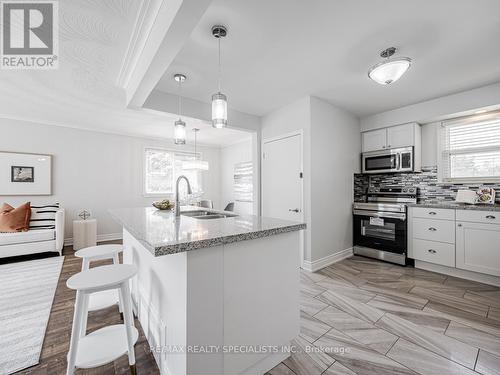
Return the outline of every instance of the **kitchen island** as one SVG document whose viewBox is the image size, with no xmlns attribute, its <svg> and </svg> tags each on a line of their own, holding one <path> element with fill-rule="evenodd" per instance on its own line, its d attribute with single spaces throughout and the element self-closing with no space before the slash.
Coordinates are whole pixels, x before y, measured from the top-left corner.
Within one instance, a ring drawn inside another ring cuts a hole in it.
<svg viewBox="0 0 500 375">
<path fill-rule="evenodd" d="M 176 375 L 215 374 L 220 375 L 263 374 L 289 356 L 288 345 L 299 332 L 299 255 L 302 238 L 301 231 L 306 224 L 248 215 L 238 215 L 193 207 L 182 207 L 180 217 L 169 211 L 160 211 L 153 208 L 131 208 L 111 210 L 111 215 L 123 225 L 124 262 L 138 266 L 138 273 L 131 285 L 133 305 L 162 374 Z"/>
</svg>

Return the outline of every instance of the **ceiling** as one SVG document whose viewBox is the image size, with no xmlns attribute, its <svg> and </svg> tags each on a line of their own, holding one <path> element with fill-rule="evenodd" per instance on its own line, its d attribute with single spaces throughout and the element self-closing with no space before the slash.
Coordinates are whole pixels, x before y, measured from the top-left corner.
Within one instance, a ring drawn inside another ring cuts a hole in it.
<svg viewBox="0 0 500 375">
<path fill-rule="evenodd" d="M 260 116 L 306 95 L 314 95 L 346 109 L 359 116 L 365 116 L 500 81 L 500 1 L 496 0 L 335 0 L 252 0 L 214 0 L 187 42 L 158 84 L 157 89 L 171 93 L 176 93 L 175 83 L 171 78 L 174 73 L 181 72 L 187 74 L 189 79 L 183 87 L 183 96 L 207 102 L 216 89 L 217 63 L 217 43 L 210 33 L 211 25 L 221 23 L 228 27 L 228 37 L 222 41 L 223 80 L 222 91 L 228 95 L 230 108 Z M 366 78 L 369 67 L 380 61 L 379 52 L 390 46 L 398 47 L 397 55 L 412 57 L 413 65 L 401 80 L 389 86 L 379 85 Z"/>
<path fill-rule="evenodd" d="M 37 123 L 70 127 L 152 138 L 173 138 L 173 123 L 177 118 L 171 114 L 140 109 L 130 109 L 125 107 L 124 91 L 116 84 L 125 58 L 140 6 L 143 1 L 133 0 L 65 0 L 59 2 L 59 69 L 32 71 L 28 70 L 14 71 L 0 70 L 0 117 L 25 120 Z M 233 143 L 249 135 L 232 129 L 217 130 L 212 128 L 208 123 L 189 118 L 188 126 L 201 128 L 198 139 L 200 143 L 213 146 L 222 146 Z"/>
</svg>

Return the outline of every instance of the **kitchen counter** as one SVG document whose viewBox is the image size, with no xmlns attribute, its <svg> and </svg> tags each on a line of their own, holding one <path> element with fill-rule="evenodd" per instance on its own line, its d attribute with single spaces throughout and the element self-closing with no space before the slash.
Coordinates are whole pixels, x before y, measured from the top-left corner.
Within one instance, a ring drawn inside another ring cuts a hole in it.
<svg viewBox="0 0 500 375">
<path fill-rule="evenodd" d="M 160 256 L 237 242 L 270 236 L 282 233 L 301 230 L 306 228 L 306 224 L 270 218 L 248 215 L 241 215 L 225 218 L 204 220 L 182 215 L 176 220 L 174 211 L 160 211 L 153 207 L 142 208 L 123 208 L 110 210 L 111 215 L 147 249 L 155 256 Z M 224 212 L 193 206 L 186 206 L 181 208 L 181 212 L 202 210 L 217 213 L 224 213 Z"/>
<path fill-rule="evenodd" d="M 222 375 L 260 375 L 266 373 L 288 357 L 290 353 L 286 350 L 300 331 L 299 270 L 305 224 L 277 219 L 247 215 L 211 218 L 207 215 L 181 216 L 176 218 L 174 212 L 157 210 L 152 208 L 116 208 L 109 212 L 123 225 L 123 263 L 136 265 L 138 271 L 131 283 L 132 302 L 140 323 L 145 329 L 146 338 L 153 351 L 161 375 L 217 374 Z M 206 211 L 217 214 L 235 215 L 231 212 L 218 211 L 197 207 L 187 206 L 181 208 L 181 212 L 194 211 Z M 242 352 L 238 348 L 250 350 L 256 346 L 273 350 Z"/>
<path fill-rule="evenodd" d="M 452 201 L 448 202 L 424 202 L 413 204 L 408 204 L 409 207 L 418 207 L 433 208 L 450 209 L 467 210 L 490 211 L 500 211 L 500 204 L 487 205 L 485 204 L 478 204 L 474 205 L 462 203 L 458 203 Z"/>
</svg>

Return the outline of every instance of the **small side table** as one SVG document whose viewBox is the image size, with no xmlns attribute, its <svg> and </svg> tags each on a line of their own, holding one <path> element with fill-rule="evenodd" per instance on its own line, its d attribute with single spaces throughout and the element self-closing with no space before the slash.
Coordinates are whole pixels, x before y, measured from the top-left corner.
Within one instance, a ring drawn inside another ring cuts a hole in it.
<svg viewBox="0 0 500 375">
<path fill-rule="evenodd" d="M 97 219 L 88 219 L 86 220 L 73 220 L 73 249 L 78 250 L 87 247 L 94 246 L 96 245 L 97 229 Z"/>
</svg>

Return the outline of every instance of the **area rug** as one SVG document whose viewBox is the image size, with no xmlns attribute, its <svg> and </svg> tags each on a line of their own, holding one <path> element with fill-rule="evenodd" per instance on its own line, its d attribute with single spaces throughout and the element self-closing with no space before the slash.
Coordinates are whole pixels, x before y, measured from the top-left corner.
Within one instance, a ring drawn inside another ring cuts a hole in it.
<svg viewBox="0 0 500 375">
<path fill-rule="evenodd" d="M 9 374 L 34 365 L 38 363 L 54 296 L 62 266 L 65 257 L 52 257 L 44 259 L 0 265 L 0 374 Z"/>
</svg>

